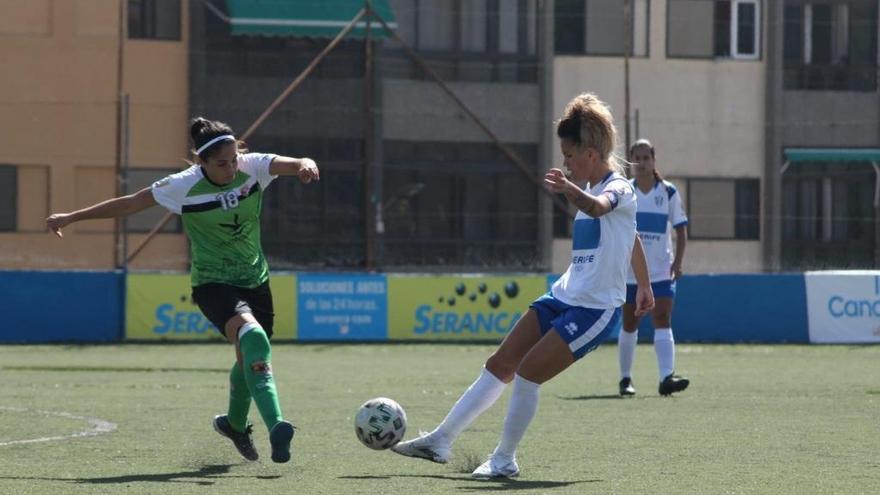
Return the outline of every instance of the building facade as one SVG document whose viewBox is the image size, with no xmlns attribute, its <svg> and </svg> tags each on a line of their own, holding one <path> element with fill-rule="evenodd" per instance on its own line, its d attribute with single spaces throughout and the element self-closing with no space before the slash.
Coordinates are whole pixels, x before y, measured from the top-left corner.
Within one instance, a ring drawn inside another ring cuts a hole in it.
<svg viewBox="0 0 880 495">
<path fill-rule="evenodd" d="M 130 263 L 125 262 L 166 213 L 157 207 L 123 221 L 88 221 L 69 227 L 62 242 L 46 234 L 43 218 L 53 211 L 67 211 L 146 186 L 159 177 L 188 165 L 188 118 L 199 115 L 228 122 L 240 135 L 260 121 L 248 138 L 249 149 L 317 158 L 322 167 L 322 181 L 305 188 L 290 180 L 274 183 L 263 213 L 264 244 L 273 267 L 282 269 L 418 271 L 564 271 L 569 245 L 568 218 L 538 186 L 543 172 L 561 161 L 552 123 L 575 94 L 593 91 L 612 106 L 623 143 L 644 137 L 655 143 L 659 171 L 678 186 L 691 220 L 686 272 L 735 272 L 876 267 L 880 258 L 880 96 L 877 89 L 878 0 L 629 0 L 570 0 L 383 0 L 371 4 L 422 62 L 372 20 L 367 51 L 365 23 L 359 24 L 263 122 L 259 116 L 363 6 L 359 0 L 289 3 L 289 10 L 258 11 L 266 5 L 238 0 L 37 0 L 0 2 L 0 56 L 11 68 L 0 81 L 0 194 L 0 268 L 104 269 L 127 266 L 136 269 L 187 269 L 189 249 L 178 220 L 173 217 Z M 518 166 L 494 142 L 495 137 L 522 160 Z M 461 107 L 446 93 L 449 89 L 465 104 Z M 445 82 L 439 85 L 420 63 Z"/>
<path fill-rule="evenodd" d="M 773 30 L 768 37 L 767 100 L 768 139 L 765 154 L 765 199 L 767 215 L 764 227 L 766 266 L 771 269 L 793 270 L 812 269 L 860 269 L 880 267 L 880 230 L 877 225 L 880 202 L 880 95 L 877 82 L 878 50 L 878 2 L 874 0 L 807 1 L 785 0 L 768 4 L 768 21 L 784 29 Z"/>
<path fill-rule="evenodd" d="M 144 1 L 38 0 L 25 2 L 7 1 L 0 3 L 0 58 L 7 69 L 0 81 L 0 90 L 5 96 L 0 103 L 0 190 L 5 204 L 0 215 L 0 268 L 105 269 L 122 266 L 125 238 L 111 219 L 78 223 L 65 230 L 63 242 L 47 234 L 44 219 L 52 211 L 68 211 L 148 185 L 157 176 L 179 167 L 187 149 L 186 135 L 188 110 L 186 0 Z M 160 234 L 133 265 L 155 268 L 185 268 L 188 263 L 187 245 L 174 222 Z M 157 208 L 127 219 L 128 243 L 135 246 L 163 214 Z"/>
<path fill-rule="evenodd" d="M 305 188 L 291 181 L 273 185 L 279 192 L 269 198 L 264 214 L 264 245 L 274 267 L 340 269 L 504 271 L 539 270 L 549 266 L 549 235 L 540 233 L 546 221 L 538 214 L 541 191 L 536 185 L 538 155 L 545 147 L 542 95 L 550 92 L 538 46 L 549 46 L 536 0 L 393 0 L 372 2 L 377 14 L 392 26 L 404 44 L 390 37 L 376 19 L 371 19 L 370 56 L 365 53 L 365 24 L 362 20 L 349 37 L 340 43 L 248 139 L 250 148 L 315 158 L 322 166 L 322 181 Z M 360 0 L 333 0 L 339 14 L 331 20 L 313 4 L 303 3 L 284 11 L 264 10 L 236 1 L 191 4 L 191 101 L 193 113 L 224 119 L 239 131 L 251 125 L 276 97 L 315 58 L 364 5 Z M 483 125 L 528 164 L 526 172 L 518 169 L 479 126 Z M 318 33 L 313 18 L 333 27 Z M 447 87 L 467 106 L 461 108 L 446 92 Z M 444 83 L 440 84 L 419 64 L 423 63 Z M 418 55 L 418 62 L 408 54 L 408 48 Z"/>
<path fill-rule="evenodd" d="M 761 203 L 760 189 L 764 173 L 765 124 L 765 93 L 764 18 L 762 1 L 658 0 L 632 0 L 629 21 L 631 32 L 629 66 L 629 139 L 648 138 L 655 145 L 657 169 L 678 187 L 689 215 L 689 237 L 685 268 L 688 273 L 762 271 L 763 265 L 760 230 Z M 626 78 L 624 66 L 624 2 L 609 0 L 555 0 L 555 12 L 554 109 L 559 114 L 572 96 L 585 91 L 594 92 L 612 107 L 623 142 L 626 138 Z M 566 240 L 557 241 L 557 253 L 567 250 Z"/>
</svg>

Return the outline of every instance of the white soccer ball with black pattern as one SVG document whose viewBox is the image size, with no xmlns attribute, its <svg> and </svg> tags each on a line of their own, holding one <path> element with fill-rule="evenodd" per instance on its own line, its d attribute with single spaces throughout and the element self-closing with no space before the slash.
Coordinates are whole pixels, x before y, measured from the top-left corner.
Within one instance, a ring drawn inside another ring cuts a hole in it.
<svg viewBox="0 0 880 495">
<path fill-rule="evenodd" d="M 406 430 L 407 420 L 405 411 L 397 402 L 389 398 L 379 397 L 365 402 L 357 411 L 354 422 L 355 430 L 358 439 L 366 446 L 375 450 L 382 450 L 390 448 L 399 442 L 404 436 Z"/>
</svg>

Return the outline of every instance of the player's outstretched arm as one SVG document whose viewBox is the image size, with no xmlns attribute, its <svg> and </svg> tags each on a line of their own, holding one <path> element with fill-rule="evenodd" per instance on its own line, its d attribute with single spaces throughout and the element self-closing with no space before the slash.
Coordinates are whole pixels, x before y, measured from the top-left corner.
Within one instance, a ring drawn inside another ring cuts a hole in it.
<svg viewBox="0 0 880 495">
<path fill-rule="evenodd" d="M 644 251 L 638 235 L 636 235 L 631 258 L 631 264 L 637 283 L 636 306 L 635 314 L 637 317 L 642 316 L 650 312 L 654 306 L 654 299 L 653 292 L 651 288 L 649 274 Z"/>
<path fill-rule="evenodd" d="M 60 229 L 72 223 L 89 219 L 112 218 L 134 214 L 157 204 L 154 198 L 150 186 L 133 194 L 107 200 L 82 209 L 67 213 L 55 213 L 46 218 L 47 227 L 59 237 L 63 237 Z"/>
<path fill-rule="evenodd" d="M 314 180 L 320 180 L 320 175 L 316 162 L 310 158 L 295 158 L 283 156 L 276 156 L 268 168 L 271 175 L 294 175 L 298 177 L 301 182 L 306 184 Z"/>
<path fill-rule="evenodd" d="M 594 196 L 588 193 L 569 180 L 561 169 L 556 168 L 552 168 L 545 174 L 544 183 L 551 192 L 564 194 L 568 200 L 580 210 L 594 218 L 597 218 L 611 211 L 612 207 L 611 200 L 604 195 Z"/>
</svg>

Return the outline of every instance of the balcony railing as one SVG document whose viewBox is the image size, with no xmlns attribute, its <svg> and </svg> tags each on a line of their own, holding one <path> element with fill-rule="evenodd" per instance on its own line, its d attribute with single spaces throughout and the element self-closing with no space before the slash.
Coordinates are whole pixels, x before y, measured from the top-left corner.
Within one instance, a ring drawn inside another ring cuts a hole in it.
<svg viewBox="0 0 880 495">
<path fill-rule="evenodd" d="M 818 65 L 814 64 L 794 66 L 786 63 L 784 70 L 784 88 L 790 90 L 818 90 L 871 92 L 877 90 L 878 68 L 874 65 L 856 65 L 850 64 Z"/>
</svg>

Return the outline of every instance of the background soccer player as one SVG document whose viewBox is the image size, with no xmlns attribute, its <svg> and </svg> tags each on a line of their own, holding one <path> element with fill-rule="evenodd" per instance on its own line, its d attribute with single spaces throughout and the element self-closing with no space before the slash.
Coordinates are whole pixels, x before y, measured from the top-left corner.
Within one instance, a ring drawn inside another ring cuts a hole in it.
<svg viewBox="0 0 880 495">
<path fill-rule="evenodd" d="M 631 161 L 634 165 L 634 177 L 632 182 L 635 187 L 637 202 L 637 230 L 645 252 L 650 274 L 651 285 L 655 298 L 655 306 L 651 313 L 652 321 L 655 329 L 654 345 L 658 366 L 660 395 L 667 395 L 687 389 L 690 380 L 674 375 L 675 349 L 671 321 L 676 281 L 681 275 L 687 235 L 686 230 L 687 218 L 683 209 L 680 195 L 673 184 L 663 179 L 655 166 L 655 149 L 647 139 L 640 139 L 631 145 L 629 152 Z M 623 308 L 623 325 L 618 337 L 618 350 L 620 371 L 619 394 L 625 396 L 636 394 L 632 379 L 632 367 L 638 336 L 638 325 L 640 318 L 635 313 L 636 280 L 631 270 L 627 282 L 627 298 Z M 675 231 L 676 243 L 673 251 L 670 225 Z"/>
</svg>

